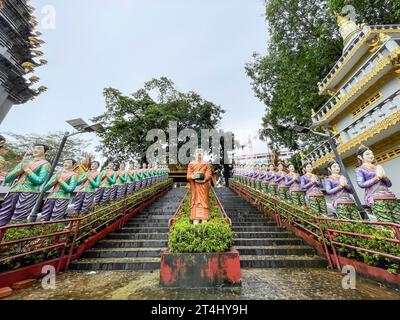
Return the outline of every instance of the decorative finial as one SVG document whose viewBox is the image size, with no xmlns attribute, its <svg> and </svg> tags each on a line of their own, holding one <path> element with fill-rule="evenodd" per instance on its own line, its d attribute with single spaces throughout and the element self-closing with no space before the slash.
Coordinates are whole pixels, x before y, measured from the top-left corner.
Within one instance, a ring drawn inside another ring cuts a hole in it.
<svg viewBox="0 0 400 320">
<path fill-rule="evenodd" d="M 339 29 L 339 31 L 343 39 L 344 44 L 345 48 L 355 37 L 361 30 L 361 26 L 357 25 L 354 19 L 353 19 L 348 16 L 343 16 L 339 13 L 335 12 Z"/>
</svg>

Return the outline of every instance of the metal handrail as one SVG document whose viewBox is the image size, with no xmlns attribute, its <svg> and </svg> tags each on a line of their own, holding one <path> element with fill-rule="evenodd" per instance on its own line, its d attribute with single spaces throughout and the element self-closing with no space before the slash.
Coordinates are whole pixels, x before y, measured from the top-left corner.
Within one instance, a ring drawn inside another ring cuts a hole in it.
<svg viewBox="0 0 400 320">
<path fill-rule="evenodd" d="M 273 198 L 271 201 L 270 197 L 236 181 L 232 181 L 230 186 L 239 194 L 246 194 L 248 199 L 249 193 L 254 200 L 259 192 L 258 198 L 269 201 L 275 203 L 275 210 L 274 214 L 278 214 L 280 219 L 281 214 L 277 208 L 284 211 L 289 215 L 318 229 L 321 235 L 320 236 L 294 220 L 290 219 L 288 223 L 296 228 L 299 228 L 312 235 L 323 245 L 327 259 L 331 264 L 331 254 L 329 248 L 332 251 L 335 265 L 341 271 L 341 267 L 336 248 L 337 246 L 344 247 L 358 251 L 370 253 L 391 260 L 400 261 L 400 257 L 370 249 L 342 242 L 335 240 L 335 235 L 342 234 L 359 238 L 370 239 L 377 239 L 372 235 L 338 229 L 337 225 L 354 224 L 360 224 L 370 226 L 374 226 L 378 228 L 392 228 L 395 232 L 396 238 L 378 238 L 389 243 L 400 245 L 400 224 L 388 222 L 376 222 L 360 220 L 349 220 L 320 217 L 294 206 L 279 199 Z M 299 211 L 308 216 L 316 221 L 316 223 L 309 221 L 295 213 L 282 206 L 283 202 L 286 207 L 291 208 L 295 211 Z M 335 223 L 336 227 L 330 227 L 329 222 Z M 325 243 L 327 239 L 329 246 Z"/>
<path fill-rule="evenodd" d="M 10 224 L 0 227 L 0 248 L 7 248 L 11 246 L 22 246 L 26 245 L 30 249 L 29 245 L 33 241 L 38 241 L 37 245 L 45 245 L 38 248 L 33 247 L 33 250 L 15 253 L 0 259 L 0 262 L 12 261 L 30 255 L 44 252 L 48 252 L 55 249 L 60 248 L 61 252 L 56 256 L 51 259 L 58 259 L 58 272 L 60 269 L 62 261 L 66 253 L 66 249 L 70 246 L 66 268 L 72 258 L 76 242 L 87 238 L 93 231 L 111 223 L 119 217 L 124 216 L 130 213 L 134 207 L 141 206 L 143 201 L 146 201 L 171 188 L 173 182 L 169 179 L 157 184 L 153 193 L 149 194 L 147 189 L 139 191 L 142 194 L 128 207 L 126 204 L 128 199 L 123 199 L 112 204 L 98 209 L 89 215 L 56 221 L 40 222 L 35 222 L 19 224 Z M 31 228 L 41 226 L 60 226 L 60 229 L 51 232 L 33 236 L 24 237 L 8 241 L 3 241 L 8 230 L 15 229 Z M 98 221 L 105 216 L 111 216 L 103 223 L 94 227 L 96 228 L 91 228 Z M 102 212 L 117 204 L 119 204 L 118 208 L 101 215 Z M 86 224 L 81 224 L 86 220 L 98 215 L 100 216 Z M 90 231 L 82 234 L 81 231 L 90 227 Z M 122 211 L 117 216 L 113 215 L 118 211 Z M 51 242 L 49 244 L 45 243 L 46 239 Z M 135 193 L 132 197 L 137 195 Z"/>
</svg>

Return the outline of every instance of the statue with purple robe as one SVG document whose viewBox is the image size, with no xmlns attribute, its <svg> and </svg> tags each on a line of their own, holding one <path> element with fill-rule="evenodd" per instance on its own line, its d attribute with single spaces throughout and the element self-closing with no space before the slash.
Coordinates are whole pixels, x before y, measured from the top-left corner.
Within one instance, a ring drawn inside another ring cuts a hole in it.
<svg viewBox="0 0 400 320">
<path fill-rule="evenodd" d="M 44 184 L 48 177 L 50 172 L 50 164 L 45 158 L 46 152 L 51 148 L 46 145 L 42 144 L 35 144 L 32 151 L 33 159 L 26 157 L 12 170 L 8 173 L 4 180 L 7 183 L 14 183 L 11 188 L 10 192 L 6 196 L 0 208 L 0 227 L 8 224 L 11 220 L 17 222 L 22 222 L 26 221 L 39 196 L 41 184 Z"/>
<path fill-rule="evenodd" d="M 272 163 L 269 167 L 269 172 L 265 180 L 268 182 L 268 190 L 269 194 L 274 195 L 272 196 L 277 196 L 277 182 L 276 184 L 274 180 L 275 178 L 275 167 Z"/>
<path fill-rule="evenodd" d="M 339 164 L 335 162 L 331 162 L 328 166 L 328 170 L 330 174 L 324 181 L 325 189 L 327 193 L 330 197 L 331 204 L 334 209 L 336 214 L 339 219 L 356 220 L 362 219 L 355 203 L 354 199 L 352 195 L 353 191 L 349 185 L 347 179 L 342 175 L 340 175 L 340 168 Z"/>
<path fill-rule="evenodd" d="M 374 154 L 369 148 L 363 146 L 358 150 L 357 157 L 361 165 L 356 170 L 357 185 L 365 190 L 365 204 L 371 207 L 372 212 L 376 217 L 380 221 L 400 223 L 400 206 L 397 201 L 396 196 L 388 189 L 393 185 L 387 176 L 382 166 L 373 164 L 375 159 Z"/>
<path fill-rule="evenodd" d="M 72 199 L 72 195 L 77 185 L 76 173 L 74 171 L 74 166 L 76 165 L 76 161 L 72 159 L 66 159 L 63 164 L 64 170 L 54 175 L 44 187 L 45 191 L 52 190 L 48 196 L 44 204 L 42 211 L 40 215 L 39 220 L 46 221 L 55 221 L 64 219 L 67 213 L 67 209 L 71 199 Z"/>
<path fill-rule="evenodd" d="M 289 168 L 289 172 L 285 177 L 285 184 L 289 189 L 288 193 L 289 195 L 289 200 L 293 203 L 300 206 L 304 206 L 306 205 L 305 196 L 305 191 L 301 188 L 300 181 L 301 183 L 301 178 L 299 174 L 297 173 L 293 164 L 290 164 L 288 170 Z"/>
<path fill-rule="evenodd" d="M 283 163 L 279 163 L 278 167 L 278 171 L 275 173 L 274 177 L 274 181 L 277 185 L 277 192 L 281 200 L 287 200 L 288 198 L 288 188 L 285 183 L 286 172 L 284 171 L 284 167 Z"/>
<path fill-rule="evenodd" d="M 327 207 L 324 195 L 322 191 L 322 185 L 321 181 L 317 175 L 313 174 L 313 168 L 311 164 L 306 164 L 306 174 L 301 177 L 301 182 L 300 187 L 306 191 L 306 204 L 313 210 L 320 215 L 327 215 Z"/>
<path fill-rule="evenodd" d="M 134 188 L 135 192 L 136 192 L 140 190 L 142 183 L 142 173 L 139 163 L 138 165 L 137 163 L 135 171 L 136 173 L 135 190 Z"/>
<path fill-rule="evenodd" d="M 130 163 L 129 166 L 128 174 L 127 189 L 127 193 L 128 195 L 133 193 L 135 192 L 135 188 L 137 177 L 134 163 Z"/>
<path fill-rule="evenodd" d="M 98 161 L 92 161 L 90 165 L 90 170 L 84 173 L 77 179 L 78 191 L 74 199 L 74 213 L 84 215 L 89 212 L 93 205 L 96 191 L 101 182 L 100 175 L 98 171 L 100 164 Z"/>
</svg>

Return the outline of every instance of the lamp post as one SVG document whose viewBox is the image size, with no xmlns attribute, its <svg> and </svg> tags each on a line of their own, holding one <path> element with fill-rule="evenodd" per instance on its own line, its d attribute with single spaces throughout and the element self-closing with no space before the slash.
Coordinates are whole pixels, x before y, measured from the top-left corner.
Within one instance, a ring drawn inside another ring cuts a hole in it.
<svg viewBox="0 0 400 320">
<path fill-rule="evenodd" d="M 341 171 L 346 178 L 350 186 L 353 191 L 353 196 L 356 203 L 357 208 L 359 211 L 363 219 L 369 220 L 368 215 L 365 210 L 356 192 L 353 184 L 349 176 L 342 160 L 336 147 L 336 144 L 331 133 L 329 132 L 324 133 L 315 131 L 310 128 L 299 126 L 294 126 L 294 130 L 300 133 L 304 133 L 309 132 L 316 135 L 326 138 L 329 145 L 333 152 L 335 156 L 336 161 L 340 167 Z"/>
<path fill-rule="evenodd" d="M 102 128 L 100 124 L 91 125 L 87 124 L 84 120 L 80 119 L 73 119 L 66 122 L 78 131 L 71 133 L 65 132 L 60 144 L 58 148 L 57 154 L 53 160 L 51 168 L 48 177 L 42 186 L 40 191 L 39 196 L 34 206 L 28 219 L 29 222 L 36 222 L 38 214 L 42 204 L 44 198 L 45 192 L 44 186 L 49 182 L 54 173 L 56 167 L 60 159 L 63 150 L 68 139 L 73 136 L 84 133 L 93 132 L 98 132 Z"/>
</svg>

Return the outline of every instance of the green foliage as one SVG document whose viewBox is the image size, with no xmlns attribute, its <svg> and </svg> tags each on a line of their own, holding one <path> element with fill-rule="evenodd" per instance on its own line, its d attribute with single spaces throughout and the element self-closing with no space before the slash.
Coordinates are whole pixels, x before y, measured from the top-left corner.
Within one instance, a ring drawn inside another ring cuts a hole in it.
<svg viewBox="0 0 400 320">
<path fill-rule="evenodd" d="M 48 225 L 44 224 L 31 227 L 21 227 L 8 229 L 5 234 L 2 242 L 7 242 L 15 240 L 20 240 L 41 235 L 49 235 L 64 230 L 64 224 L 54 224 Z M 17 259 L 11 260 L 6 260 L 0 263 L 0 272 L 17 269 L 21 267 L 38 263 L 53 258 L 58 257 L 60 253 L 60 249 L 53 249 L 33 254 L 29 254 Z M 52 244 L 56 237 L 55 235 L 47 238 L 43 238 L 39 240 L 28 240 L 20 243 L 7 245 L 7 246 L 0 247 L 0 257 L 3 258 L 9 257 L 17 254 L 21 254 L 49 246 Z M 61 236 L 58 241 L 62 241 L 65 240 L 65 236 Z"/>
<path fill-rule="evenodd" d="M 7 171 L 11 169 L 22 160 L 22 157 L 26 154 L 31 154 L 33 145 L 39 142 L 48 145 L 53 148 L 46 153 L 46 158 L 51 161 L 55 156 L 64 134 L 63 132 L 52 132 L 47 134 L 26 134 L 4 133 L 7 138 L 6 148 L 10 151 L 6 154 L 5 158 L 7 162 L 7 168 L 4 170 Z M 89 145 L 88 141 L 75 137 L 71 137 L 67 141 L 63 151 L 62 158 L 71 158 L 79 160 L 86 156 L 85 150 Z"/>
<path fill-rule="evenodd" d="M 393 229 L 386 228 L 367 225 L 355 222 L 350 224 L 340 224 L 333 222 L 328 224 L 333 229 L 363 234 L 371 236 L 371 238 L 363 238 L 337 233 L 334 237 L 334 241 L 340 242 L 349 245 L 371 250 L 378 252 L 400 257 L 400 246 L 396 243 L 390 242 L 384 239 L 396 239 L 396 235 Z M 392 273 L 396 273 L 400 271 L 400 263 L 393 263 L 393 260 L 384 258 L 379 255 L 344 247 L 339 247 L 338 245 L 337 253 L 342 256 L 358 260 L 370 265 L 386 269 Z"/>
<path fill-rule="evenodd" d="M 228 222 L 222 217 L 221 212 L 214 195 L 210 192 L 210 220 L 205 223 L 198 225 L 194 225 L 190 220 L 190 196 L 187 197 L 182 209 L 178 214 L 178 221 L 174 223 L 169 234 L 168 246 L 170 251 L 174 253 L 204 253 L 223 252 L 228 251 L 233 243 L 234 235 Z"/>
<path fill-rule="evenodd" d="M 167 130 L 170 121 L 176 121 L 178 125 L 178 131 L 189 128 L 199 131 L 201 129 L 214 129 L 221 119 L 224 112 L 221 107 L 216 105 L 212 102 L 205 100 L 198 94 L 194 92 L 182 93 L 175 90 L 173 81 L 163 77 L 145 83 L 143 88 L 130 95 L 125 95 L 115 88 L 105 88 L 103 92 L 106 103 L 106 112 L 94 118 L 93 121 L 101 123 L 106 130 L 99 134 L 103 141 L 102 151 L 110 157 L 125 158 L 135 157 L 143 159 L 148 148 L 153 142 L 146 142 L 146 135 L 150 130 L 155 129 Z"/>
<path fill-rule="evenodd" d="M 400 4 L 398 0 L 381 1 L 377 0 L 354 0 L 350 1 L 338 0 L 266 0 L 266 19 L 268 23 L 270 39 L 267 55 L 254 54 L 253 61 L 247 64 L 246 72 L 252 81 L 252 86 L 256 96 L 266 105 L 266 114 L 263 119 L 262 139 L 271 139 L 274 148 L 278 148 L 283 145 L 293 150 L 298 150 L 311 145 L 315 141 L 315 137 L 305 134 L 299 134 L 289 129 L 294 125 L 308 126 L 311 122 L 311 108 L 317 110 L 326 102 L 329 97 L 319 96 L 317 85 L 327 74 L 342 54 L 343 44 L 339 34 L 334 11 L 340 12 L 344 5 L 349 4 L 354 6 L 358 14 L 358 22 L 365 22 L 372 25 L 383 23 L 387 24 L 396 23 L 400 20 Z"/>
</svg>

